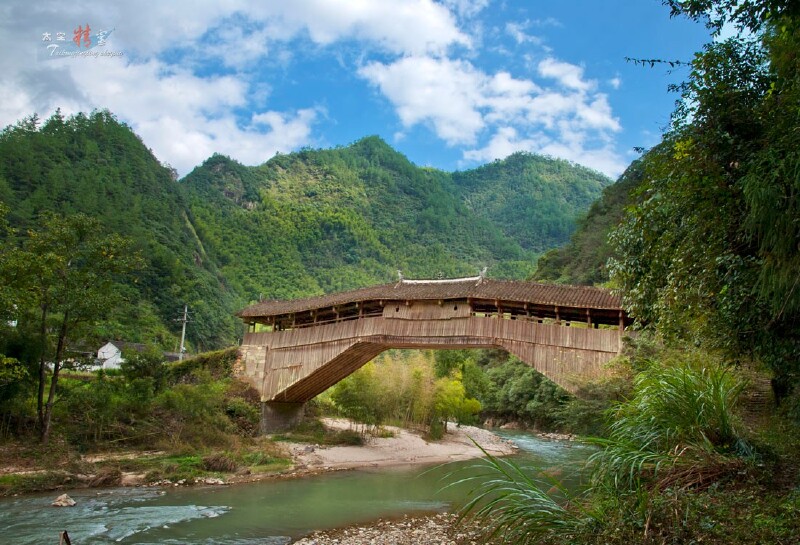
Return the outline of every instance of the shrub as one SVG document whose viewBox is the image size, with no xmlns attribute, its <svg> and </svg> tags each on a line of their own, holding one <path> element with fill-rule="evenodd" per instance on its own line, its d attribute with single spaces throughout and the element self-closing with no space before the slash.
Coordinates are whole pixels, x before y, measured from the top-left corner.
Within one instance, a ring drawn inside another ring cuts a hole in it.
<svg viewBox="0 0 800 545">
<path fill-rule="evenodd" d="M 201 468 L 206 471 L 231 473 L 237 471 L 238 467 L 239 467 L 236 461 L 226 454 L 222 453 L 214 453 L 216 454 L 209 455 L 202 458 Z"/>
<path fill-rule="evenodd" d="M 734 457 L 751 454 L 750 448 L 739 433 L 733 409 L 745 384 L 733 377 L 729 370 L 717 363 L 699 358 L 690 359 L 678 367 L 653 366 L 636 377 L 633 398 L 618 405 L 613 411 L 614 422 L 608 439 L 594 441 L 604 449 L 591 458 L 596 468 L 595 480 L 603 480 L 614 487 L 637 488 L 644 477 L 659 487 L 678 485 L 687 486 L 708 480 L 704 472 L 711 472 L 713 477 Z"/>
<path fill-rule="evenodd" d="M 206 446 L 223 446 L 231 444 L 233 427 L 223 410 L 225 385 L 219 382 L 213 382 L 201 373 L 193 373 L 194 380 L 198 380 L 198 384 L 179 384 L 159 394 L 154 401 L 154 416 L 161 424 L 163 435 L 172 447 L 187 446 L 193 448 L 200 448 Z"/>
</svg>

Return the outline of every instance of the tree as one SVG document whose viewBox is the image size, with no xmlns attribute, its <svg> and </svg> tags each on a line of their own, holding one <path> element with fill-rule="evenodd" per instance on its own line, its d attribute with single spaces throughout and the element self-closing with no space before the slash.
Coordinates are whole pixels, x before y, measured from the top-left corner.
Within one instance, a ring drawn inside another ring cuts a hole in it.
<svg viewBox="0 0 800 545">
<path fill-rule="evenodd" d="M 727 350 L 733 358 L 746 353 L 769 363 L 779 380 L 796 380 L 800 353 L 800 224 L 797 220 L 800 209 L 800 65 L 796 51 L 800 50 L 800 16 L 796 3 L 773 0 L 669 0 L 673 14 L 703 19 L 716 31 L 728 22 L 750 33 L 707 45 L 693 60 L 690 79 L 682 85 L 683 99 L 662 142 L 644 157 L 644 181 L 637 194 L 637 203 L 611 238 L 618 258 L 610 263 L 614 279 L 622 289 L 626 306 L 640 321 L 658 329 L 665 336 Z"/>
<path fill-rule="evenodd" d="M 69 343 L 81 335 L 81 329 L 101 319 L 122 300 L 117 284 L 139 265 L 139 256 L 132 251 L 130 241 L 116 234 L 104 235 L 99 221 L 82 214 L 65 217 L 49 214 L 40 218 L 38 230 L 29 230 L 21 246 L 8 253 L 6 261 L 7 283 L 16 287 L 20 306 L 36 312 L 31 321 L 37 323 L 40 346 L 38 381 L 37 409 L 41 440 L 44 444 L 49 440 L 52 411 L 56 399 L 59 374 L 64 365 Z M 48 389 L 47 384 L 49 365 L 53 365 Z"/>
<path fill-rule="evenodd" d="M 461 379 L 461 373 L 457 372 L 452 376 L 447 376 L 436 380 L 434 398 L 434 419 L 441 419 L 446 433 L 448 420 L 454 417 L 459 424 L 465 422 L 481 411 L 481 405 L 479 401 L 467 397 L 464 385 Z M 432 428 L 437 423 L 433 422 Z"/>
</svg>

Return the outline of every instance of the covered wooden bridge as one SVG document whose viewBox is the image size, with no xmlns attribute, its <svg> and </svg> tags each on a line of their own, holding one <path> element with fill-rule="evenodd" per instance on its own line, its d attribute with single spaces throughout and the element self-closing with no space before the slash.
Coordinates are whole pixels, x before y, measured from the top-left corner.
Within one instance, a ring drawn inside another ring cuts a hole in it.
<svg viewBox="0 0 800 545">
<path fill-rule="evenodd" d="M 624 329 L 630 321 L 621 307 L 618 297 L 604 289 L 488 279 L 482 276 L 440 280 L 406 280 L 339 293 L 291 301 L 263 301 L 237 313 L 249 326 L 242 345 L 238 373 L 260 391 L 264 414 L 261 427 L 266 432 L 291 426 L 301 415 L 303 404 L 350 374 L 383 351 L 392 348 L 454 349 L 475 348 L 503 348 L 568 390 L 574 389 L 575 378 L 594 378 L 602 373 L 604 364 L 620 352 Z"/>
</svg>

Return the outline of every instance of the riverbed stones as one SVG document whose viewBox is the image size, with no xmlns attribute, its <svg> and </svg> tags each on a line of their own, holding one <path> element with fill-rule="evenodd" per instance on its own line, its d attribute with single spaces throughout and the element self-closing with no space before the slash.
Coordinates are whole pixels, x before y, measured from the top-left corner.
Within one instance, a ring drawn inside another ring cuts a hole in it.
<svg viewBox="0 0 800 545">
<path fill-rule="evenodd" d="M 71 507 L 77 504 L 71 497 L 66 494 L 62 494 L 53 501 L 51 505 L 58 507 Z"/>
<path fill-rule="evenodd" d="M 483 542 L 477 529 L 456 524 L 457 515 L 445 513 L 418 517 L 405 517 L 395 520 L 380 520 L 372 525 L 317 532 L 296 542 L 295 545 L 424 545 L 428 544 L 443 545 L 477 545 Z"/>
</svg>

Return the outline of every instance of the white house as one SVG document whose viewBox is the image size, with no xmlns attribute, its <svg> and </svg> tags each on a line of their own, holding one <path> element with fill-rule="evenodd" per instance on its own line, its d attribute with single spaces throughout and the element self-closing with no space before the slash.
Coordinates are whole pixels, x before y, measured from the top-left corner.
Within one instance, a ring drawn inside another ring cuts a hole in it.
<svg viewBox="0 0 800 545">
<path fill-rule="evenodd" d="M 125 361 L 122 357 L 121 349 L 111 342 L 108 342 L 97 351 L 97 362 L 96 369 L 119 369 L 121 363 Z"/>
</svg>

